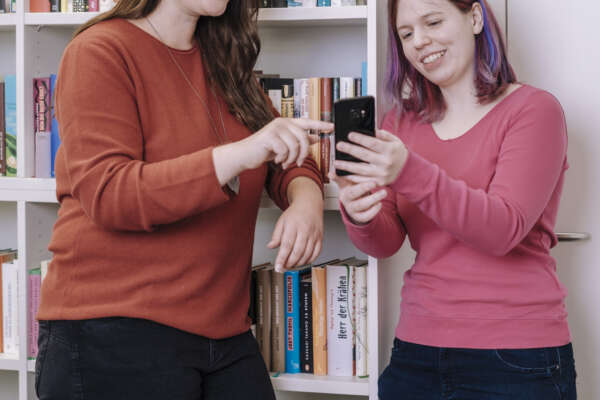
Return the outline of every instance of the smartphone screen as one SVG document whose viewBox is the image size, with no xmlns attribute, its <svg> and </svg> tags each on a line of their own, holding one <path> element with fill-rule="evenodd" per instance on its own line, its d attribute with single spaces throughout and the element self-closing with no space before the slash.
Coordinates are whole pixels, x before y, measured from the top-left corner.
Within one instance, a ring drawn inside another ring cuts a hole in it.
<svg viewBox="0 0 600 400">
<path fill-rule="evenodd" d="M 334 102 L 335 134 L 335 143 L 343 141 L 349 142 L 348 135 L 351 132 L 356 132 L 371 136 L 375 136 L 375 104 L 374 97 L 370 96 L 357 97 L 344 99 Z M 335 159 L 338 160 L 361 162 L 361 161 L 346 153 L 338 151 L 336 146 L 335 155 Z M 350 175 L 351 173 L 347 171 L 336 169 L 336 174 L 339 176 Z"/>
</svg>

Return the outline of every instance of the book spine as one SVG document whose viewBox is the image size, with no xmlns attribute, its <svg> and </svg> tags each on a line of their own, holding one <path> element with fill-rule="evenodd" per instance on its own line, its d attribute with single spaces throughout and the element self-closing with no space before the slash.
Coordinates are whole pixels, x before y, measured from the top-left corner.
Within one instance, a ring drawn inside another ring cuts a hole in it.
<svg viewBox="0 0 600 400">
<path fill-rule="evenodd" d="M 294 96 L 293 94 L 294 102 L 294 118 L 299 118 L 300 116 L 301 109 L 300 90 L 300 79 L 296 78 L 293 82 L 294 88 Z"/>
<path fill-rule="evenodd" d="M 314 375 L 323 376 L 327 375 L 327 298 L 326 275 L 326 269 L 322 267 L 317 267 L 312 269 L 312 307 L 313 329 L 313 363 Z"/>
<path fill-rule="evenodd" d="M 4 112 L 5 118 L 5 143 L 6 149 L 5 153 L 6 161 L 6 176 L 17 176 L 17 143 L 16 120 L 16 75 L 5 75 L 5 108 Z"/>
<path fill-rule="evenodd" d="M 308 79 L 308 118 L 315 120 L 320 120 L 321 109 L 320 102 L 321 98 L 320 91 L 321 84 L 320 83 L 320 78 L 313 77 Z M 320 143 L 317 142 L 310 145 L 310 153 L 315 161 L 318 169 L 322 172 L 321 165 L 320 147 Z"/>
<path fill-rule="evenodd" d="M 303 79 L 299 79 L 299 118 L 310 118 L 310 108 L 309 85 L 309 80 L 305 78 L 301 78 Z"/>
<path fill-rule="evenodd" d="M 34 132 L 43 132 L 50 131 L 50 123 L 51 119 L 50 114 L 50 77 L 33 79 L 34 100 Z"/>
<path fill-rule="evenodd" d="M 287 0 L 272 0 L 272 7 L 275 8 L 286 8 L 288 7 L 288 3 Z"/>
<path fill-rule="evenodd" d="M 367 74 L 368 70 L 367 69 L 367 65 L 368 65 L 366 61 L 364 61 L 361 66 L 361 70 L 362 88 L 362 92 L 364 96 L 368 93 L 367 80 Z"/>
<path fill-rule="evenodd" d="M 362 78 L 355 78 L 354 81 L 354 95 L 357 97 L 362 96 Z"/>
<path fill-rule="evenodd" d="M 346 266 L 332 266 L 330 265 L 326 267 L 327 273 L 327 302 L 328 308 L 327 313 L 328 325 L 327 329 L 328 367 L 328 376 L 353 376 L 353 341 L 352 334 L 350 284 L 351 279 L 350 272 L 351 268 Z"/>
<path fill-rule="evenodd" d="M 322 121 L 331 122 L 332 106 L 332 78 L 325 77 L 320 79 L 320 118 Z"/>
<path fill-rule="evenodd" d="M 350 98 L 354 97 L 354 78 L 350 77 L 340 77 L 340 99 Z"/>
<path fill-rule="evenodd" d="M 4 347 L 5 353 L 14 355 L 18 354 L 19 343 L 18 330 L 18 276 L 17 263 L 4 263 L 2 271 L 3 275 L 2 279 L 3 283 L 4 329 Z"/>
<path fill-rule="evenodd" d="M 28 358 L 33 359 L 37 356 L 38 352 L 39 322 L 36 319 L 37 312 L 39 308 L 40 295 L 41 273 L 40 268 L 28 270 L 28 281 L 29 285 L 28 302 L 29 325 L 28 338 L 29 342 L 28 349 Z"/>
<path fill-rule="evenodd" d="M 56 154 L 60 145 L 61 141 L 59 135 L 59 131 L 58 122 L 56 118 L 55 111 L 55 89 L 57 78 L 57 74 L 50 74 L 50 99 L 51 97 L 50 105 L 51 113 L 50 111 L 51 121 L 51 177 L 55 177 L 55 164 Z"/>
<path fill-rule="evenodd" d="M 35 134 L 35 176 L 38 178 L 51 178 L 51 136 L 50 132 L 44 131 L 40 131 Z"/>
<path fill-rule="evenodd" d="M 332 104 L 340 100 L 340 79 L 339 77 L 336 77 L 332 78 Z M 336 114 L 332 113 L 332 122 L 335 122 L 335 115 Z"/>
<path fill-rule="evenodd" d="M 5 117 L 4 113 L 5 107 L 5 97 L 4 93 L 5 91 L 5 87 L 4 82 L 0 82 L 0 176 L 6 176 L 6 136 Z"/>
<path fill-rule="evenodd" d="M 99 0 L 88 0 L 88 11 L 91 12 L 95 12 L 99 11 Z"/>
<path fill-rule="evenodd" d="M 300 282 L 301 312 L 301 370 L 305 373 L 313 373 L 313 346 L 312 323 L 312 285 L 310 280 L 304 280 Z"/>
<path fill-rule="evenodd" d="M 368 346 L 367 311 L 367 269 L 365 266 L 355 267 L 356 287 L 355 285 L 356 293 L 356 319 L 356 376 L 363 377 L 368 377 Z"/>
<path fill-rule="evenodd" d="M 258 305 L 257 310 L 258 313 L 257 318 L 256 336 L 259 346 L 260 351 L 262 355 L 268 371 L 270 370 L 271 364 L 271 308 L 271 277 L 270 270 L 266 269 L 262 269 L 257 272 L 257 293 L 256 293 Z"/>
<path fill-rule="evenodd" d="M 298 373 L 301 371 L 300 366 L 300 350 L 299 346 L 300 336 L 299 305 L 299 276 L 298 271 L 287 271 L 284 273 L 285 287 L 285 301 L 286 337 L 286 367 L 285 372 L 290 373 Z"/>
<path fill-rule="evenodd" d="M 50 0 L 50 12 L 60 12 L 60 0 Z"/>
<path fill-rule="evenodd" d="M 294 118 L 294 84 L 285 84 L 282 86 L 281 109 L 281 116 L 285 118 Z"/>
<path fill-rule="evenodd" d="M 284 292 L 285 294 L 284 274 L 271 270 L 272 276 L 272 320 L 271 324 L 272 352 L 272 363 L 271 367 L 272 371 L 276 371 L 281 372 L 285 371 L 285 315 L 284 311 L 285 305 Z"/>
<path fill-rule="evenodd" d="M 321 134 L 319 139 L 320 151 L 319 150 L 320 157 L 320 161 L 319 163 L 322 175 L 323 183 L 329 183 L 328 175 L 331 167 L 331 157 L 330 159 L 332 140 L 334 135 L 325 134 Z"/>
</svg>

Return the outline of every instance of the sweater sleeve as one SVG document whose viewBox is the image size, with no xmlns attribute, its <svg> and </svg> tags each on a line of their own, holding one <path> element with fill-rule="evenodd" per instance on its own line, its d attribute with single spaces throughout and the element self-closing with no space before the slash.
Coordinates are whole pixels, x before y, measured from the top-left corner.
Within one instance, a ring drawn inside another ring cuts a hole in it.
<svg viewBox="0 0 600 400">
<path fill-rule="evenodd" d="M 171 223 L 219 205 L 231 198 L 218 183 L 212 159 L 212 147 L 172 159 L 152 163 L 144 161 L 144 142 L 139 119 L 134 85 L 122 56 L 115 46 L 100 40 L 88 40 L 76 38 L 67 48 L 62 58 L 57 88 L 56 107 L 61 131 L 62 149 L 64 153 L 68 183 L 72 197 L 79 201 L 84 211 L 97 224 L 107 230 L 151 231 L 158 225 Z"/>
<path fill-rule="evenodd" d="M 563 111 L 556 99 L 548 93 L 540 91 L 531 96 L 515 118 L 511 122 L 500 148 L 495 174 L 487 190 L 471 188 L 463 181 L 450 177 L 442 168 L 411 151 L 405 166 L 391 186 L 395 191 L 403 195 L 442 228 L 458 239 L 482 251 L 497 255 L 505 255 L 518 245 L 530 231 L 545 209 L 553 193 L 566 164 L 567 135 Z"/>
<path fill-rule="evenodd" d="M 402 245 L 406 236 L 406 230 L 400 217 L 397 212 L 396 206 L 395 193 L 388 187 L 384 187 L 387 193 L 386 197 L 382 202 L 382 207 L 378 214 L 369 223 L 362 225 L 357 225 L 352 222 L 342 204 L 340 202 L 340 209 L 345 226 L 350 239 L 355 246 L 360 250 L 371 256 L 378 258 L 384 258 L 392 256 Z"/>
</svg>

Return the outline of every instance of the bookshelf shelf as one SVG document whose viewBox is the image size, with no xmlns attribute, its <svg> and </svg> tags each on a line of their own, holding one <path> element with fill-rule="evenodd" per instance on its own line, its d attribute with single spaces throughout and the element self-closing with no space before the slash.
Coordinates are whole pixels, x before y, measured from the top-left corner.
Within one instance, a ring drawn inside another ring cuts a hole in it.
<svg viewBox="0 0 600 400">
<path fill-rule="evenodd" d="M 48 203 L 57 203 L 56 195 L 55 192 L 56 184 L 54 179 L 26 178 L 20 178 L 2 177 L 0 180 L 0 201 L 24 201 Z"/>
<path fill-rule="evenodd" d="M 15 13 L 6 13 L 4 14 L 0 14 L 0 31 L 5 30 L 14 30 L 17 24 L 17 17 Z"/>
<path fill-rule="evenodd" d="M 332 394 L 353 395 L 358 395 L 369 396 L 369 378 L 347 377 L 317 376 L 310 374 L 301 373 L 297 374 L 284 374 L 277 377 L 272 377 L 271 380 L 275 389 L 281 391 L 295 391 Z"/>
<path fill-rule="evenodd" d="M 72 13 L 49 13 L 35 12 L 33 13 L 25 13 L 25 25 L 48 25 L 57 26 L 74 27 L 84 23 L 99 14 L 98 12 Z"/>
<path fill-rule="evenodd" d="M 0 353 L 0 370 L 17 371 L 19 371 L 21 367 L 21 363 L 17 356 L 9 356 Z"/>
<path fill-rule="evenodd" d="M 259 13 L 259 22 L 260 26 L 304 26 L 325 25 L 329 26 L 340 25 L 367 25 L 367 6 L 354 6 L 352 7 L 336 7 L 338 8 L 326 7 L 304 8 L 303 7 L 285 8 L 269 8 L 261 9 Z"/>
</svg>

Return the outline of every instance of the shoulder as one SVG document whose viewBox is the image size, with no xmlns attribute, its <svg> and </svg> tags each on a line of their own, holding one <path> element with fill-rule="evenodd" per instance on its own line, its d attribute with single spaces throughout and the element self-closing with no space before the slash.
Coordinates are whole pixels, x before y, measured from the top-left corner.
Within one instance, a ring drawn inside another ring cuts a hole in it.
<svg viewBox="0 0 600 400">
<path fill-rule="evenodd" d="M 512 93 L 507 98 L 509 108 L 514 112 L 510 113 L 517 118 L 524 118 L 531 117 L 538 118 L 551 117 L 564 119 L 564 113 L 561 105 L 557 98 L 550 92 L 528 85 L 524 85 Z"/>
<path fill-rule="evenodd" d="M 112 18 L 95 24 L 79 34 L 70 42 L 64 52 L 64 56 L 89 56 L 94 58 L 115 55 L 120 53 L 123 54 L 135 48 L 130 42 L 135 42 L 135 27 L 124 19 L 118 18 Z"/>
</svg>

